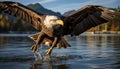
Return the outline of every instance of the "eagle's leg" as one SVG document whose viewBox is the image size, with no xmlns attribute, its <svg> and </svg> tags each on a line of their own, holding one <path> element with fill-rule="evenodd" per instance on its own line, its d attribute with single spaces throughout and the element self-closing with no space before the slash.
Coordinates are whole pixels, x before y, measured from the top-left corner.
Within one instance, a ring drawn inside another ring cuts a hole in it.
<svg viewBox="0 0 120 69">
<path fill-rule="evenodd" d="M 36 43 L 30 48 L 34 51 L 33 52 L 37 51 L 37 46 L 43 41 L 44 37 L 43 38 L 44 33 L 42 32 L 40 32 L 36 41 Z"/>
<path fill-rule="evenodd" d="M 57 43 L 58 41 L 58 37 L 55 37 L 51 47 L 47 50 L 46 51 L 46 55 L 51 55 L 51 53 L 53 49 Z"/>
</svg>

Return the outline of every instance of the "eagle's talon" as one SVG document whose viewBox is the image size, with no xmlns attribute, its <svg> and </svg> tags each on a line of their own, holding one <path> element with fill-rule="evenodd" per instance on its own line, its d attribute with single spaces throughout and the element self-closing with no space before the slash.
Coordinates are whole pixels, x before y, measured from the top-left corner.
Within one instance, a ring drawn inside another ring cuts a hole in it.
<svg viewBox="0 0 120 69">
<path fill-rule="evenodd" d="M 37 45 L 35 43 L 31 48 L 33 52 L 37 51 Z"/>
<path fill-rule="evenodd" d="M 46 51 L 46 55 L 50 55 L 52 51 L 52 48 L 51 48 L 47 50 Z"/>
</svg>

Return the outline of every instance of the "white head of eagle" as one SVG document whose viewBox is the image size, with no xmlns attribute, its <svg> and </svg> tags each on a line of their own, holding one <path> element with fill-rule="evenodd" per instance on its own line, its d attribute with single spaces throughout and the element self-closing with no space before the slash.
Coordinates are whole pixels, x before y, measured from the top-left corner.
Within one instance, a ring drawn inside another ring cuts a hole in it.
<svg viewBox="0 0 120 69">
<path fill-rule="evenodd" d="M 53 15 L 48 15 L 45 17 L 44 24 L 48 29 L 54 30 L 52 31 L 58 30 L 62 29 L 61 28 L 64 24 L 62 20 L 58 17 Z"/>
</svg>

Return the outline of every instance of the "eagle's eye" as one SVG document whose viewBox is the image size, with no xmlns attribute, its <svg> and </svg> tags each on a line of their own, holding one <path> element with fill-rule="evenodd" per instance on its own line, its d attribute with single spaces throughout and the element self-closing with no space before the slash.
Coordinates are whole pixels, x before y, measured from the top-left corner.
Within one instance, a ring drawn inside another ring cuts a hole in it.
<svg viewBox="0 0 120 69">
<path fill-rule="evenodd" d="M 55 23 L 56 21 L 56 19 L 52 19 L 51 18 L 50 23 Z"/>
</svg>

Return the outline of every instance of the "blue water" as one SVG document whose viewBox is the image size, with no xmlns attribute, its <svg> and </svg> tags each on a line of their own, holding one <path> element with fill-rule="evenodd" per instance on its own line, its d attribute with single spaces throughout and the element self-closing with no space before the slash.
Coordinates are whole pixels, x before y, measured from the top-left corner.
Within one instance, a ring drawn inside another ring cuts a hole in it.
<svg viewBox="0 0 120 69">
<path fill-rule="evenodd" d="M 81 36 L 75 37 L 71 37 L 69 36 L 65 37 L 66 39 L 72 47 L 70 47 L 66 49 L 54 49 L 52 55 L 50 59 L 52 61 L 39 61 L 35 60 L 34 54 L 33 53 L 30 48 L 35 43 L 27 37 L 29 35 L 27 34 L 0 34 L 0 69 L 120 69 L 120 35 L 112 34 L 101 34 L 103 35 L 98 34 L 94 35 L 95 34 L 91 35 L 82 34 Z M 43 47 L 42 50 L 40 47 L 39 50 L 43 54 L 47 47 Z"/>
</svg>

